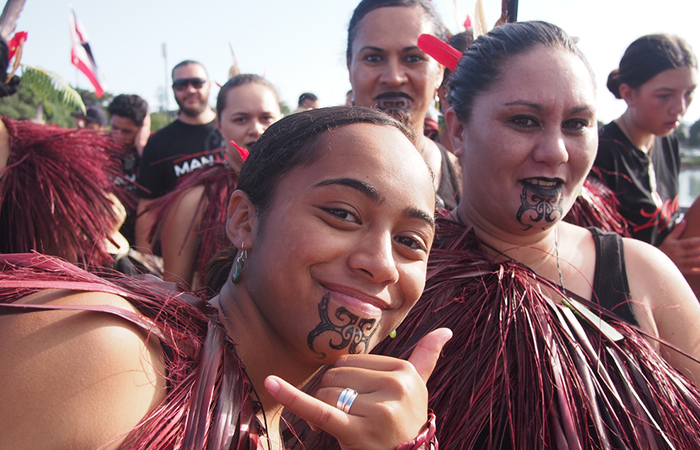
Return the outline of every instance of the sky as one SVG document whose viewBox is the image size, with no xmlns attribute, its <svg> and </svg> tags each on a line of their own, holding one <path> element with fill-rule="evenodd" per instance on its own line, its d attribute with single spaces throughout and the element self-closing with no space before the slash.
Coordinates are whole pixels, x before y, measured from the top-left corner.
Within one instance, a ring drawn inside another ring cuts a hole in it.
<svg viewBox="0 0 700 450">
<path fill-rule="evenodd" d="M 147 100 L 153 112 L 165 106 L 174 110 L 176 106 L 170 87 L 170 69 L 179 61 L 189 59 L 200 61 L 207 69 L 211 79 L 220 84 L 225 83 L 232 62 L 231 45 L 243 72 L 264 75 L 277 87 L 281 100 L 294 110 L 301 92 L 314 92 L 323 106 L 342 104 L 350 87 L 345 60 L 347 26 L 353 10 L 359 0 L 139 0 L 72 0 L 72 5 L 55 0 L 27 0 L 16 29 L 29 32 L 21 63 L 51 70 L 82 89 L 91 89 L 89 81 L 70 64 L 69 10 L 71 5 L 88 33 L 93 54 L 106 80 L 108 93 L 137 94 Z M 617 66 L 626 47 L 639 36 L 667 31 L 684 38 L 700 54 L 700 0 L 520 0 L 518 20 L 544 20 L 560 26 L 571 35 L 579 37 L 579 45 L 595 71 L 598 88 L 598 118 L 607 123 L 625 111 L 624 101 L 615 99 L 605 86 L 607 75 Z M 474 18 L 475 0 L 431 0 L 449 28 L 455 32 L 468 13 Z M 487 23 L 494 24 L 500 14 L 501 0 L 483 0 Z M 700 99 L 690 106 L 684 121 L 691 124 L 700 119 Z M 218 88 L 214 85 L 210 99 L 213 105 Z M 165 88 L 167 93 L 167 106 L 162 96 Z"/>
</svg>

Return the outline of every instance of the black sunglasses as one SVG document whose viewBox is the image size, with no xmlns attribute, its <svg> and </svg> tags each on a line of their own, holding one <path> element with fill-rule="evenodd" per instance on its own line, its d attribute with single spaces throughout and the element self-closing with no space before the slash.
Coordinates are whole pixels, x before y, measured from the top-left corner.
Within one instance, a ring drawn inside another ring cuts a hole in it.
<svg viewBox="0 0 700 450">
<path fill-rule="evenodd" d="M 206 79 L 198 78 L 184 78 L 178 79 L 173 81 L 172 88 L 179 91 L 187 89 L 188 85 L 192 85 L 192 87 L 196 89 L 200 89 L 207 81 Z"/>
</svg>

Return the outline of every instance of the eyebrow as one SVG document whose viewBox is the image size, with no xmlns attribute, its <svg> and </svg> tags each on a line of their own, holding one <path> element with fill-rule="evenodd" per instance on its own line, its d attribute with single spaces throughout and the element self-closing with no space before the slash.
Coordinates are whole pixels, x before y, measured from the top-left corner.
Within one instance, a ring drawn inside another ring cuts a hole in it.
<svg viewBox="0 0 700 450">
<path fill-rule="evenodd" d="M 331 186 L 336 185 L 345 186 L 356 190 L 368 198 L 375 203 L 380 205 L 386 201 L 374 187 L 369 184 L 353 178 L 335 178 L 322 181 L 314 185 L 314 187 Z M 419 219 L 426 222 L 434 229 L 435 227 L 435 223 L 433 217 L 426 212 L 418 208 L 409 207 L 403 210 L 403 215 L 408 218 Z"/>
<path fill-rule="evenodd" d="M 504 106 L 524 106 L 529 107 L 535 110 L 540 111 L 544 110 L 544 106 L 540 104 L 523 100 L 515 100 L 517 101 L 508 102 L 504 103 Z M 589 111 L 594 111 L 594 108 L 587 105 L 582 105 L 571 108 L 567 113 L 572 114 Z"/>
<path fill-rule="evenodd" d="M 683 89 L 679 89 L 672 87 L 660 87 L 656 89 L 655 88 L 654 93 L 666 92 L 670 92 L 671 93 L 679 91 L 683 92 L 684 90 Z M 693 85 L 688 89 L 684 91 L 686 92 L 693 92 L 697 87 L 697 85 Z"/>
<path fill-rule="evenodd" d="M 365 46 L 361 48 L 358 52 L 366 51 L 385 52 L 386 50 L 382 48 L 371 46 Z M 401 52 L 407 52 L 421 49 L 418 46 L 414 45 L 412 46 L 408 46 L 401 49 Z"/>
</svg>

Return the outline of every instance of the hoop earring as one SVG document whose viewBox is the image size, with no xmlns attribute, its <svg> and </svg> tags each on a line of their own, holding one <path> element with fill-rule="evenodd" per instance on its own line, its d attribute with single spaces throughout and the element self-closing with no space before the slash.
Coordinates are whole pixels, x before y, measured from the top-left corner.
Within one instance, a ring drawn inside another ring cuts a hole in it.
<svg viewBox="0 0 700 450">
<path fill-rule="evenodd" d="M 238 284 L 240 280 L 242 271 L 244 267 L 245 260 L 247 257 L 247 250 L 241 249 L 234 263 L 235 267 L 233 274 L 232 273 L 231 279 L 234 284 Z"/>
</svg>

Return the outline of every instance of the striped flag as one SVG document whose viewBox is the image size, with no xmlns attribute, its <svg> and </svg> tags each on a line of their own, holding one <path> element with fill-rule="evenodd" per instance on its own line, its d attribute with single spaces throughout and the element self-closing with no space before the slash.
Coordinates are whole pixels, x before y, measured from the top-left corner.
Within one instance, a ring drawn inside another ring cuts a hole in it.
<svg viewBox="0 0 700 450">
<path fill-rule="evenodd" d="M 70 29 L 72 42 L 71 57 L 71 63 L 79 69 L 89 80 L 94 87 L 96 96 L 99 98 L 103 95 L 105 86 L 105 81 L 94 60 L 88 41 L 87 33 L 77 18 L 74 11 L 71 8 L 70 21 Z"/>
</svg>

